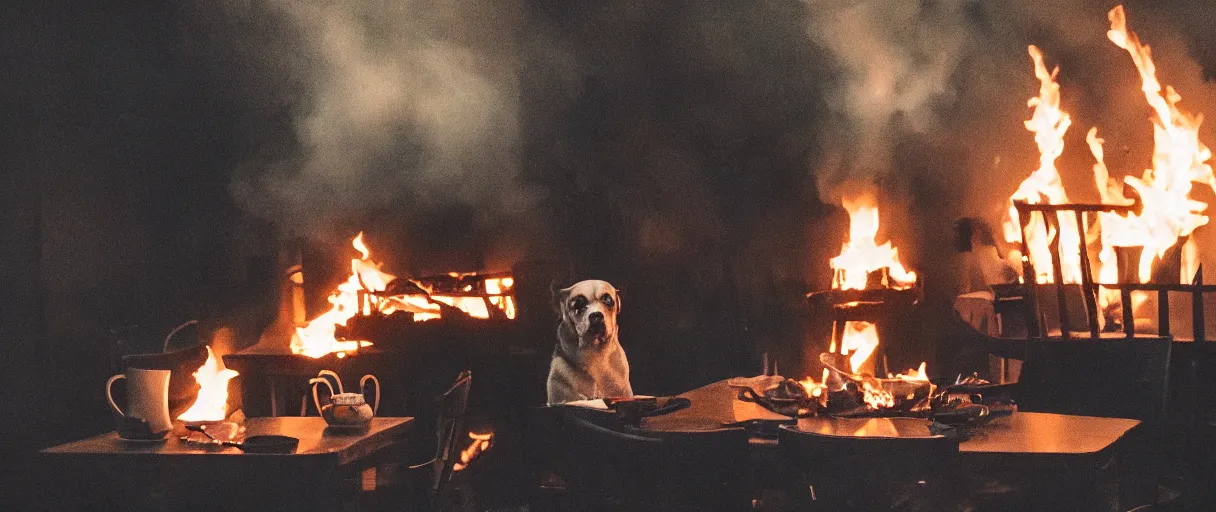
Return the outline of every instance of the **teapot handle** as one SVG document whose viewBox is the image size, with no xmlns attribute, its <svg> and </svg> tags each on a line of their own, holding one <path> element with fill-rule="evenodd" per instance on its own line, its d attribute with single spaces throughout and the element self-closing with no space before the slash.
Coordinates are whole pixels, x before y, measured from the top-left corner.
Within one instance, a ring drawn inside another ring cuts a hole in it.
<svg viewBox="0 0 1216 512">
<path fill-rule="evenodd" d="M 379 381 L 374 375 L 368 374 L 363 377 L 360 381 L 360 393 L 366 393 L 365 389 L 365 384 L 369 379 L 375 384 L 375 396 L 373 408 L 373 415 L 377 414 L 381 395 L 381 387 Z"/>
<path fill-rule="evenodd" d="M 118 374 L 109 378 L 105 385 L 106 391 L 106 397 L 110 406 L 112 407 L 113 411 L 121 417 L 126 417 L 125 413 L 118 407 L 112 396 L 112 385 L 117 381 L 121 379 L 126 379 L 125 374 Z"/>
<path fill-rule="evenodd" d="M 335 383 L 339 393 L 344 393 L 343 386 L 340 378 L 337 373 L 330 370 L 322 370 L 318 372 L 318 377 L 332 377 L 334 383 Z M 331 385 L 331 395 L 333 388 Z"/>
<path fill-rule="evenodd" d="M 311 386 L 311 390 L 315 405 L 318 412 L 320 414 L 322 409 L 319 401 L 319 397 L 317 387 L 320 384 L 324 384 L 329 390 L 331 397 L 334 395 L 334 390 L 329 380 L 321 377 L 317 377 L 309 380 Z"/>
</svg>

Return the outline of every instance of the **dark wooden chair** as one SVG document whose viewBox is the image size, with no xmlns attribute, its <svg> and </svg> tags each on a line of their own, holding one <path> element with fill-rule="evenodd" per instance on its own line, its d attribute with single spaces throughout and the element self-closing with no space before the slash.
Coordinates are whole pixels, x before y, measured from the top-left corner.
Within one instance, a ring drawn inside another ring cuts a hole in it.
<svg viewBox="0 0 1216 512">
<path fill-rule="evenodd" d="M 422 493 L 427 503 L 434 509 L 438 509 L 444 491 L 452 478 L 454 465 L 458 461 L 461 448 L 460 443 L 465 434 L 464 424 L 469 392 L 471 387 L 471 372 L 467 370 L 461 373 L 449 389 L 436 398 L 436 415 L 434 419 L 435 445 L 434 456 L 427 461 L 409 466 L 408 469 L 416 473 L 415 482 L 421 481 Z"/>
<path fill-rule="evenodd" d="M 654 430 L 626 427 L 626 432 L 662 441 L 663 468 L 661 502 L 667 506 L 664 510 L 714 510 L 733 511 L 750 510 L 756 493 L 750 459 L 749 435 L 744 428 L 727 428 L 708 430 Z"/>
<path fill-rule="evenodd" d="M 748 464 L 748 438 L 744 429 L 726 429 L 690 432 L 662 432 L 638 429 L 616 430 L 583 415 L 571 414 L 562 418 L 572 460 L 569 484 L 575 507 L 582 510 L 678 511 L 683 510 L 749 510 L 751 506 L 750 468 Z"/>
<path fill-rule="evenodd" d="M 812 510 L 943 510 L 948 502 L 946 490 L 954 459 L 958 453 L 958 440 L 941 436 L 909 438 L 887 437 L 836 436 L 800 431 L 795 426 L 781 425 L 778 435 L 778 445 L 796 474 L 791 476 L 789 492 L 801 509 Z"/>
<path fill-rule="evenodd" d="M 1158 494 L 1171 494 L 1171 490 L 1159 487 L 1158 476 L 1163 472 L 1160 445 L 1165 425 L 1164 419 L 1169 386 L 1168 373 L 1173 342 L 1167 338 L 1153 337 L 1121 338 L 1111 339 L 1029 340 L 1021 379 L 1014 392 L 1021 411 L 1127 418 L 1142 421 L 1141 425 L 1127 434 L 1123 440 L 1118 470 L 1123 506 L 1156 501 Z"/>
<path fill-rule="evenodd" d="M 1025 364 L 1016 394 L 1020 411 L 1128 418 L 1153 423 L 1161 419 L 1165 408 L 1168 386 L 1168 373 L 1172 344 L 1168 338 L 1146 337 L 1134 338 L 1053 340 L 1048 338 L 1028 340 Z"/>
</svg>

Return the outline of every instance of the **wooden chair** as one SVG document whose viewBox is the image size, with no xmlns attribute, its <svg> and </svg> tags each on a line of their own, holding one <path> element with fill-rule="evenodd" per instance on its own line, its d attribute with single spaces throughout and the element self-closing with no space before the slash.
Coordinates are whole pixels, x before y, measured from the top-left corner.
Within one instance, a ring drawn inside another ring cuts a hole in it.
<svg viewBox="0 0 1216 512">
<path fill-rule="evenodd" d="M 1128 418 L 1153 423 L 1161 419 L 1164 412 L 1168 389 L 1168 371 L 1172 345 L 1168 338 L 1135 338 L 1050 340 L 1034 339 L 1028 341 L 1026 360 L 1016 394 L 1020 411 Z"/>
<path fill-rule="evenodd" d="M 1137 419 L 1143 423 L 1124 437 L 1118 472 L 1124 504 L 1134 504 L 1155 501 L 1159 493 L 1170 494 L 1172 490 L 1159 487 L 1159 476 L 1163 470 L 1159 446 L 1165 430 L 1164 419 L 1169 386 L 1168 377 L 1173 342 L 1167 338 L 1153 337 L 1121 338 L 1114 339 L 1030 340 L 1021 379 L 1015 390 L 1019 410 L 1025 411 Z"/>
<path fill-rule="evenodd" d="M 751 503 L 749 476 L 747 434 L 742 428 L 691 432 L 663 432 L 634 429 L 619 431 L 578 415 L 568 415 L 563 420 L 575 468 L 569 483 L 576 507 L 582 510 L 670 511 L 675 510 L 748 510 Z"/>
<path fill-rule="evenodd" d="M 778 435 L 778 444 L 797 474 L 792 476 L 790 493 L 804 509 L 820 510 L 944 510 L 944 485 L 958 451 L 958 439 L 937 436 L 916 438 L 837 436 L 800 431 L 795 426 L 781 425 Z"/>
<path fill-rule="evenodd" d="M 452 477 L 454 464 L 458 461 L 461 448 L 459 444 L 465 434 L 464 423 L 471 383 L 471 371 L 465 370 L 457 378 L 450 388 L 436 399 L 437 410 L 435 418 L 435 450 L 433 458 L 422 463 L 409 466 L 410 470 L 422 470 L 427 467 L 423 481 L 426 487 L 425 491 L 426 501 L 434 508 L 439 508 L 438 503 L 447 485 Z"/>
<path fill-rule="evenodd" d="M 650 430 L 627 427 L 625 432 L 659 440 L 664 444 L 662 449 L 664 474 L 661 481 L 667 495 L 660 501 L 666 506 L 665 510 L 718 510 L 731 511 L 750 510 L 756 494 L 750 457 L 749 434 L 742 428 L 676 431 L 666 430 Z"/>
</svg>

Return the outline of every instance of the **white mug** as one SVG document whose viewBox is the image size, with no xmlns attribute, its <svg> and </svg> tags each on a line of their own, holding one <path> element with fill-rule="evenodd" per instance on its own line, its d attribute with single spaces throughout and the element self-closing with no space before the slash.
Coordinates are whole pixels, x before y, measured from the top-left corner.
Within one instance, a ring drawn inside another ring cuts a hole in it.
<svg viewBox="0 0 1216 512">
<path fill-rule="evenodd" d="M 147 422 L 152 432 L 157 433 L 170 430 L 172 425 L 168 408 L 168 393 L 171 371 L 129 368 L 126 373 L 112 376 L 106 383 L 106 395 L 110 405 L 119 416 L 142 419 Z M 111 390 L 113 384 L 121 378 L 127 381 L 127 405 L 125 413 L 115 402 Z"/>
</svg>

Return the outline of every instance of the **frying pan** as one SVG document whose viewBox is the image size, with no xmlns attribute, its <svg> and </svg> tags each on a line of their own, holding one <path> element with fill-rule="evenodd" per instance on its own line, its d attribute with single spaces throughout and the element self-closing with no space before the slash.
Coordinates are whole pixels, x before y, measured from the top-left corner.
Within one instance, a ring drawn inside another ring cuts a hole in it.
<svg viewBox="0 0 1216 512">
<path fill-rule="evenodd" d="M 295 453 L 299 443 L 299 439 L 293 437 L 278 435 L 261 435 L 249 436 L 241 443 L 217 440 L 206 431 L 205 425 L 186 425 L 187 430 L 201 433 L 213 441 L 217 441 L 220 445 L 235 447 L 246 453 L 263 453 L 286 454 Z"/>
</svg>

